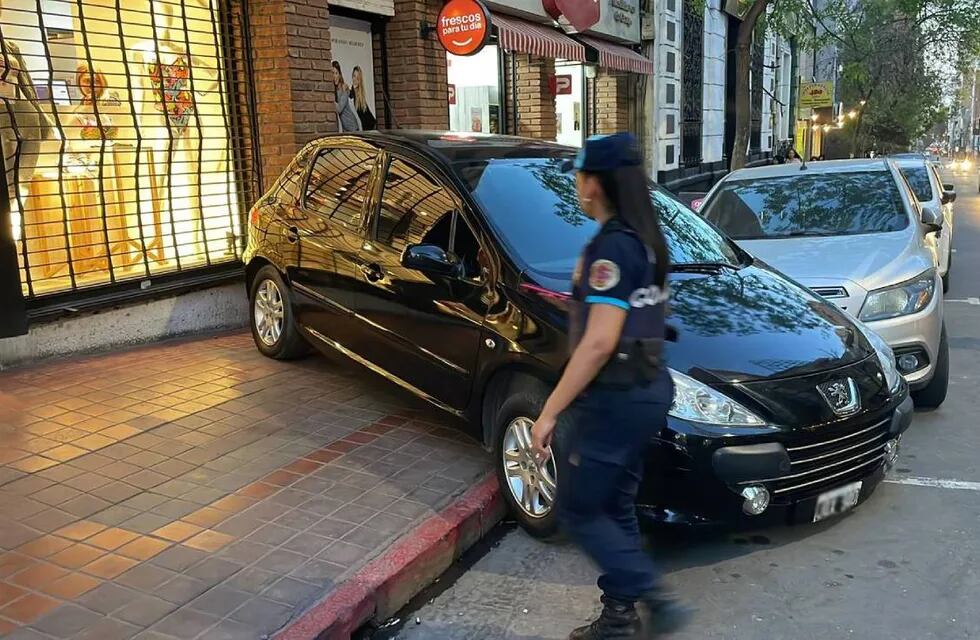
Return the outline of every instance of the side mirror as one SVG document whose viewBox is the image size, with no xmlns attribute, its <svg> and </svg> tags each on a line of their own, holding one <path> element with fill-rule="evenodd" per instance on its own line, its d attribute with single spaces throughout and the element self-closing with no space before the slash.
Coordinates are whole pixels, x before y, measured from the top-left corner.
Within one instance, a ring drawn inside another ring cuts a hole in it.
<svg viewBox="0 0 980 640">
<path fill-rule="evenodd" d="M 957 195 L 955 189 L 955 185 L 951 183 L 943 184 L 943 193 L 941 199 L 943 204 L 955 202 Z"/>
<path fill-rule="evenodd" d="M 921 212 L 921 220 L 923 225 L 927 228 L 929 232 L 938 232 L 942 227 L 943 218 L 937 210 L 930 206 L 923 206 Z"/>
<path fill-rule="evenodd" d="M 461 263 L 458 258 L 452 256 L 439 246 L 430 244 L 421 244 L 407 246 L 401 257 L 402 266 L 428 274 L 452 277 L 459 277 L 461 270 Z"/>
</svg>

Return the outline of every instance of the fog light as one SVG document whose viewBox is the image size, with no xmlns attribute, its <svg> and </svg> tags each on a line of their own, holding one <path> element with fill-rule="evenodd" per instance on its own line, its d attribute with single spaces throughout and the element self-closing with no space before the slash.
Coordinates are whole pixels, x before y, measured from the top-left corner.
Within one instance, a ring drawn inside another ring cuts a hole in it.
<svg viewBox="0 0 980 640">
<path fill-rule="evenodd" d="M 918 357 L 914 354 L 905 354 L 898 357 L 897 362 L 899 368 L 902 373 L 907 373 L 912 372 L 918 369 L 920 365 Z"/>
<path fill-rule="evenodd" d="M 899 453 L 899 439 L 893 439 L 886 442 L 884 448 L 884 456 L 886 468 L 890 469 L 894 466 L 898 459 Z"/>
<path fill-rule="evenodd" d="M 759 485 L 745 487 L 741 493 L 742 497 L 746 499 L 743 505 L 743 513 L 750 515 L 759 515 L 765 511 L 768 507 L 770 502 L 770 495 L 767 489 L 763 486 Z"/>
</svg>

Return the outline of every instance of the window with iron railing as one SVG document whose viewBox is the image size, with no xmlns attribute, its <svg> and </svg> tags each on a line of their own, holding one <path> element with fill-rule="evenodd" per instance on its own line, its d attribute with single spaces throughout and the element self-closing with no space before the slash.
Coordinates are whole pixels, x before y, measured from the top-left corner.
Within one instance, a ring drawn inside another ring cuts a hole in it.
<svg viewBox="0 0 980 640">
<path fill-rule="evenodd" d="M 237 104 L 246 93 L 244 75 L 235 71 L 245 57 L 233 44 L 240 41 L 240 18 L 217 0 L 4 0 L 0 20 L 0 133 L 23 291 L 29 299 L 236 261 L 241 258 L 243 208 L 253 196 L 245 147 L 250 147 Z"/>
<path fill-rule="evenodd" d="M 683 0 L 683 52 L 680 161 L 683 166 L 689 167 L 700 165 L 702 158 L 703 107 L 703 93 L 704 89 L 703 74 L 704 19 L 703 13 L 706 9 L 696 0 Z"/>
</svg>

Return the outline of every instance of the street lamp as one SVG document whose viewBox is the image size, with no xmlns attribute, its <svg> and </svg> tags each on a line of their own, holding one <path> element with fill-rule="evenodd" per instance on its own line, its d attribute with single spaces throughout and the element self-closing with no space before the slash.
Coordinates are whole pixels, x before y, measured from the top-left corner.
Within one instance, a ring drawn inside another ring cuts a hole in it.
<svg viewBox="0 0 980 640">
<path fill-rule="evenodd" d="M 816 113 L 815 113 L 811 115 L 811 119 L 813 122 L 817 122 L 819 119 L 819 115 Z"/>
<path fill-rule="evenodd" d="M 853 110 L 849 111 L 848 116 L 851 120 L 852 119 L 856 118 L 858 114 L 857 111 L 852 109 Z"/>
<path fill-rule="evenodd" d="M 866 100 L 861 100 L 860 103 L 861 106 L 864 106 L 866 104 Z"/>
</svg>

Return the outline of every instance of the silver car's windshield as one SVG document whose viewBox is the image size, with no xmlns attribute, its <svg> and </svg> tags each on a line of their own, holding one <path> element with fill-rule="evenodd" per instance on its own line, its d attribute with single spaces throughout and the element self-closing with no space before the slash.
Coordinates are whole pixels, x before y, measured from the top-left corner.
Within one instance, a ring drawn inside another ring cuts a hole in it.
<svg viewBox="0 0 980 640">
<path fill-rule="evenodd" d="M 850 235 L 898 231 L 908 227 L 909 221 L 899 189 L 891 173 L 884 171 L 817 173 L 731 181 L 724 183 L 705 206 L 703 215 L 734 239 L 750 239 Z"/>
</svg>

